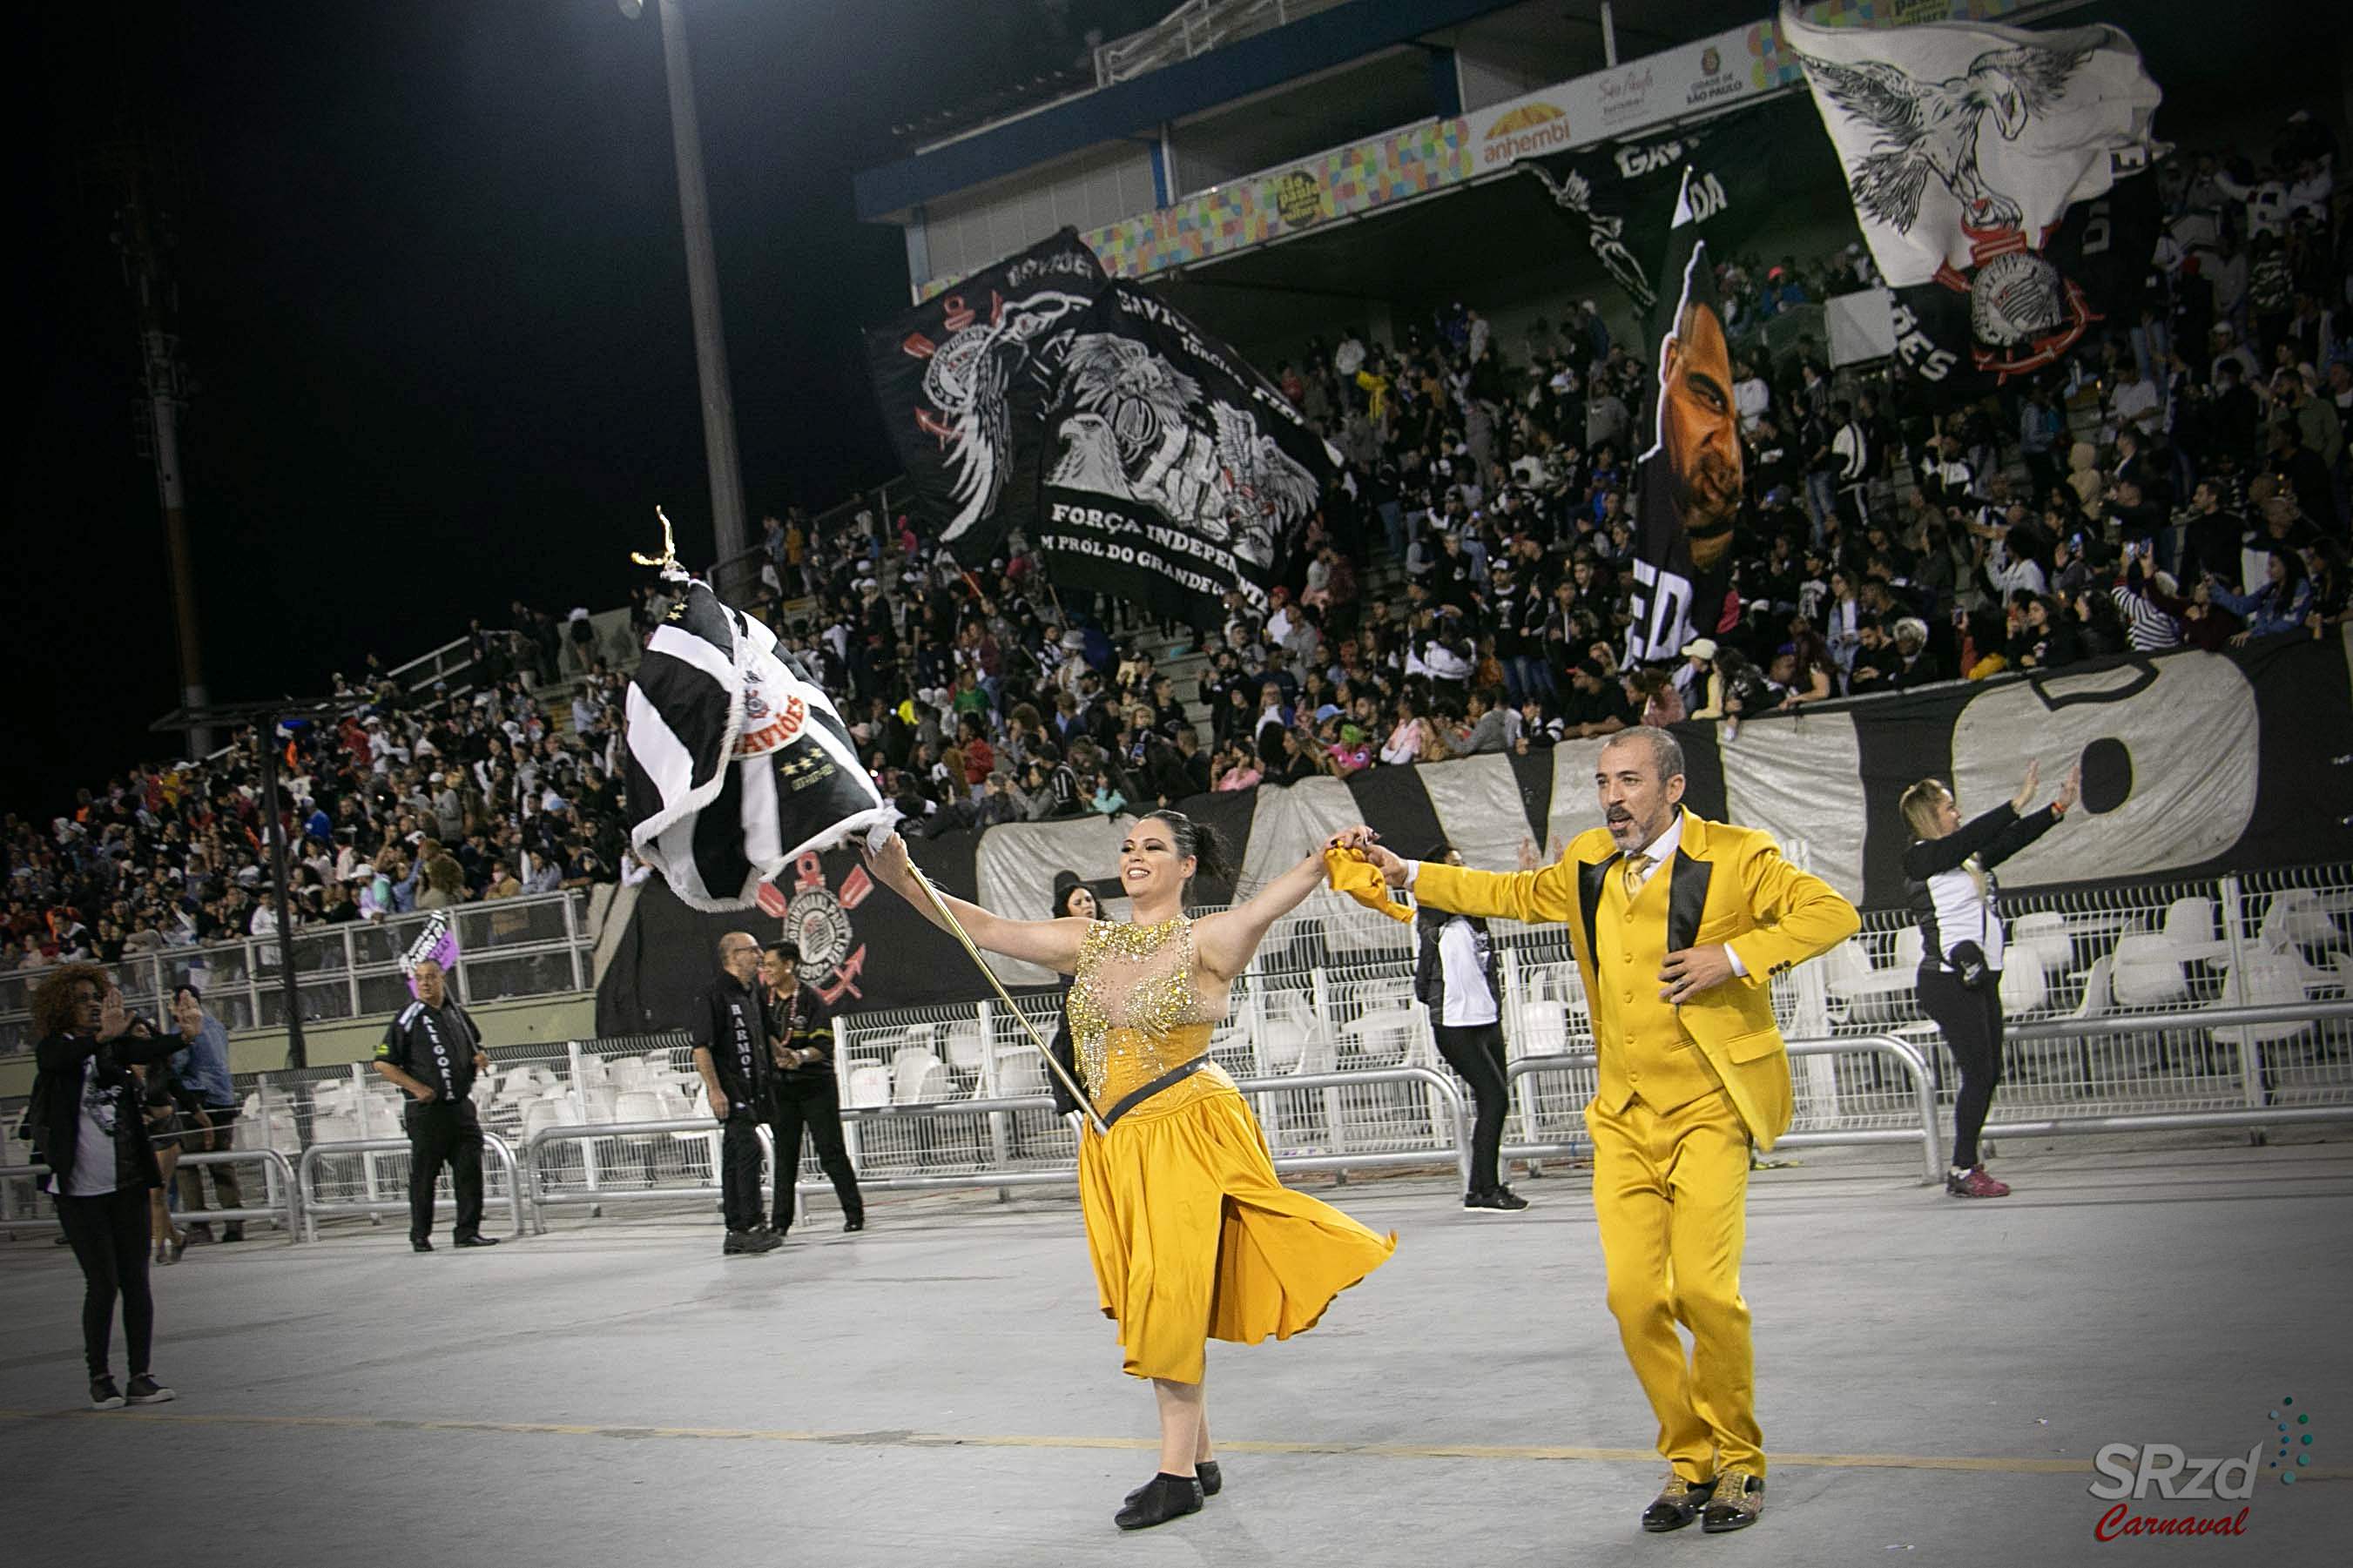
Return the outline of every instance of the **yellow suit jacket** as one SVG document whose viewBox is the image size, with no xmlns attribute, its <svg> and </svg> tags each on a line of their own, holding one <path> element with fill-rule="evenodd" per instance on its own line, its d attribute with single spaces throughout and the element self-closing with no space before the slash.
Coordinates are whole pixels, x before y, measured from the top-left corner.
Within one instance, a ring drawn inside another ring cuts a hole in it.
<svg viewBox="0 0 2353 1568">
<path fill-rule="evenodd" d="M 1789 1126 L 1793 1094 L 1784 1042 L 1774 1021 L 1769 988 L 1772 976 L 1844 941 L 1860 928 L 1856 909 L 1824 881 L 1790 865 L 1763 831 L 1708 821 L 1684 811 L 1679 851 L 1662 874 L 1671 877 L 1666 952 L 1722 943 L 1738 956 L 1746 972 L 1678 1007 L 1679 1022 L 1705 1055 L 1757 1146 L 1767 1150 Z M 1414 895 L 1424 904 L 1463 914 L 1567 923 L 1588 995 L 1599 994 L 1594 933 L 1604 880 L 1621 856 L 1606 827 L 1580 834 L 1552 867 L 1509 875 L 1423 862 L 1416 874 Z M 1632 983 L 1657 985 L 1656 975 L 1641 975 Z"/>
</svg>

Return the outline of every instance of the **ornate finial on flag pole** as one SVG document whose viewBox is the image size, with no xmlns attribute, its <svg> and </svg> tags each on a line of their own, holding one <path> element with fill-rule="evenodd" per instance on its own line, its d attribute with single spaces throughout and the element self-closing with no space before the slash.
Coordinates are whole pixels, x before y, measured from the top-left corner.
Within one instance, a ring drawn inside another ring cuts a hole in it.
<svg viewBox="0 0 2353 1568">
<path fill-rule="evenodd" d="M 641 566 L 661 569 L 666 574 L 682 572 L 675 554 L 672 526 L 659 504 L 656 508 L 657 518 L 662 523 L 663 551 L 659 557 L 651 557 L 633 551 L 630 555 L 633 562 Z"/>
</svg>

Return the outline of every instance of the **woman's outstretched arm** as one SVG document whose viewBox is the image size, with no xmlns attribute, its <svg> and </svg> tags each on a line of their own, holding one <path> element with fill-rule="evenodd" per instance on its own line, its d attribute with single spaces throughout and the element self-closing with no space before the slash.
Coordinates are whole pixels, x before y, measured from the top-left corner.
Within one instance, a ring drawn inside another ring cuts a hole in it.
<svg viewBox="0 0 2353 1568">
<path fill-rule="evenodd" d="M 1264 887 L 1250 900 L 1225 911 L 1202 918 L 1195 926 L 1196 952 L 1203 967 L 1220 979 L 1230 979 L 1246 969 L 1272 922 L 1297 907 L 1325 880 L 1324 862 L 1320 848 Z"/>
<path fill-rule="evenodd" d="M 1075 918 L 1022 921 L 1000 917 L 975 904 L 941 892 L 939 898 L 976 944 L 992 952 L 1067 973 L 1073 972 L 1089 921 Z M 919 885 L 902 837 L 893 833 L 880 852 L 869 852 L 865 859 L 871 876 L 902 897 L 936 927 L 950 929 Z"/>
</svg>

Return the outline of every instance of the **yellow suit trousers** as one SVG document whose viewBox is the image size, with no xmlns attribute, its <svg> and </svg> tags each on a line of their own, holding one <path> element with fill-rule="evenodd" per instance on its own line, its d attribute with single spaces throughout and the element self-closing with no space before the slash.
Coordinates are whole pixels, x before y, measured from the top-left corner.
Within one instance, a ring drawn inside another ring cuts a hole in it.
<svg viewBox="0 0 2353 1568">
<path fill-rule="evenodd" d="M 1621 1110 L 1608 1110 L 1598 1096 L 1584 1113 L 1595 1147 L 1594 1195 L 1606 1268 L 1608 1305 L 1618 1322 L 1625 1352 L 1659 1421 L 1658 1450 L 1686 1480 L 1703 1481 L 1725 1465 L 1741 1465 L 1762 1476 L 1766 1465 L 1755 1412 L 1750 1315 L 1739 1284 L 1750 1152 L 1749 1134 L 1729 1100 L 1719 1090 L 1662 1114 L 1637 1097 Z M 1680 1321 L 1693 1335 L 1689 1357 L 1674 1325 Z"/>
</svg>

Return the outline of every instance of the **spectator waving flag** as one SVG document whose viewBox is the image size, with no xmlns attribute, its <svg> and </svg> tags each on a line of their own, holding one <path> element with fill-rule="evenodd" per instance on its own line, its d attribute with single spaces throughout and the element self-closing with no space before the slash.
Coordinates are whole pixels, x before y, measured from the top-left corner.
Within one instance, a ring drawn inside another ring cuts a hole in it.
<svg viewBox="0 0 2353 1568">
<path fill-rule="evenodd" d="M 822 689 L 786 666 L 765 626 L 725 605 L 702 580 L 680 578 L 670 584 L 684 594 L 652 635 L 627 693 L 625 720 L 630 842 L 641 859 L 662 873 L 681 901 L 706 911 L 753 907 L 762 884 L 806 851 L 830 847 L 897 819 L 860 763 L 848 729 Z"/>
<path fill-rule="evenodd" d="M 2048 365 L 2068 351 L 2099 313 L 2099 294 L 2113 282 L 2137 288 L 2155 238 L 2154 229 L 2094 215 L 2067 230 L 2070 209 L 2102 197 L 2163 152 L 2152 137 L 2152 116 L 2162 96 L 2127 35 L 2106 24 L 2042 32 L 1978 24 L 1937 24 L 1872 29 L 1814 26 L 1784 7 L 1778 35 L 1804 68 L 1817 110 L 1842 163 L 1862 229 L 1883 276 L 1895 292 L 1898 352 L 1914 374 L 1967 393 L 1980 389 L 1960 369 L 2000 378 Z M 1967 301 L 1968 336 L 1949 333 L 1960 300 Z M 1942 288 L 1953 301 L 1928 301 L 1911 290 Z M 2100 273 L 2091 289 L 2061 267 Z"/>
</svg>

